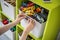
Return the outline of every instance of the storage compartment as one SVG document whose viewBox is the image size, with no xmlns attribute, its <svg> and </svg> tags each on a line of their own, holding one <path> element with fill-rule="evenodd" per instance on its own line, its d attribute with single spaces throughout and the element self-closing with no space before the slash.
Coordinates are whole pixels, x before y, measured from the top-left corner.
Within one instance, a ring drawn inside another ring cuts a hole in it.
<svg viewBox="0 0 60 40">
<path fill-rule="evenodd" d="M 6 17 L 1 13 L 2 16 L 1 17 L 2 20 L 0 21 L 5 25 L 11 23 L 12 21 Z M 16 30 L 16 26 L 12 27 L 10 30 L 11 32 L 15 32 Z"/>
<path fill-rule="evenodd" d="M 26 39 L 27 40 L 35 40 L 30 36 L 28 35 Z M 22 32 L 21 32 L 18 34 L 19 38 L 19 40 L 22 34 Z"/>
<path fill-rule="evenodd" d="M 23 31 L 24 30 L 19 29 L 19 26 L 18 29 L 18 34 L 19 40 L 22 35 Z M 30 36 L 28 35 L 26 39 L 27 40 L 35 40 Z"/>
<path fill-rule="evenodd" d="M 10 30 L 9 30 L 4 33 L 5 34 L 0 35 L 0 40 L 15 40 L 14 39 L 15 32 L 13 32 Z M 0 27 L 4 27 L 2 26 L 6 25 L 12 22 L 12 21 L 6 17 L 1 13 L 1 16 Z M 3 39 L 3 38 L 4 38 L 5 39 Z M 11 21 L 11 22 L 10 22 L 10 21 Z"/>
<path fill-rule="evenodd" d="M 30 33 L 34 35 L 34 36 L 38 38 L 42 36 L 45 26 L 45 22 L 46 23 L 49 11 L 50 10 L 46 9 L 45 8 L 38 5 L 30 1 L 26 1 L 28 2 L 22 2 L 21 6 L 19 10 L 19 13 L 23 13 L 22 12 L 26 14 L 28 16 L 26 18 L 21 21 L 22 28 L 23 26 L 25 28 L 28 23 L 27 19 L 30 17 L 36 20 L 35 23 L 36 23 L 35 27 Z"/>
<path fill-rule="evenodd" d="M 2 18 L 1 22 L 5 25 L 9 24 L 10 22 L 10 20 L 1 13 L 1 20 Z"/>
<path fill-rule="evenodd" d="M 16 2 L 15 4 L 16 0 L 1 0 L 2 11 L 3 11 L 5 15 L 6 15 L 13 20 L 15 19 L 15 10 Z"/>
</svg>

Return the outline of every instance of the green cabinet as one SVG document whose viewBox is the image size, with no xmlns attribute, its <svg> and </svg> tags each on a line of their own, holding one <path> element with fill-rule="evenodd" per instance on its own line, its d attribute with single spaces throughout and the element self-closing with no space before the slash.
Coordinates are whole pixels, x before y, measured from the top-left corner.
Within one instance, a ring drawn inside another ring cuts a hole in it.
<svg viewBox="0 0 60 40">
<path fill-rule="evenodd" d="M 30 0 L 28 1 L 33 1 L 32 2 L 37 4 L 49 10 L 49 12 L 47 20 L 44 31 L 43 36 L 39 38 L 34 37 L 32 34 L 29 34 L 30 36 L 36 40 L 56 40 L 56 38 L 58 33 L 59 27 L 59 22 L 60 24 L 59 20 L 60 22 L 59 17 L 60 13 L 59 15 L 59 11 L 60 5 L 59 7 L 60 3 L 59 5 L 59 0 L 57 1 L 58 0 L 53 0 L 50 2 L 45 2 L 42 0 Z M 17 0 L 16 3 L 16 14 L 18 14 L 19 10 L 20 7 L 23 1 L 27 1 L 28 0 Z M 16 25 L 19 26 L 17 28 L 19 27 L 21 30 L 24 30 L 24 28 L 22 28 L 20 24 Z M 18 30 L 18 28 L 17 31 L 20 31 Z M 17 36 L 17 34 L 15 35 Z M 19 37 L 17 37 L 17 38 L 18 38 Z M 18 32 L 17 32 L 17 33 L 18 33 Z"/>
<path fill-rule="evenodd" d="M 59 5 L 60 0 L 53 0 L 50 2 L 45 2 L 42 0 L 16 0 L 16 16 L 17 16 L 19 12 L 19 8 L 20 8 L 23 1 L 28 2 L 26 1 L 30 1 L 44 8 L 49 10 L 49 11 L 46 23 L 42 37 L 37 38 L 33 35 L 30 33 L 29 34 L 28 38 L 30 39 L 27 39 L 27 40 L 31 39 L 29 40 L 56 40 L 60 27 L 60 3 Z M 20 23 L 16 25 L 16 40 L 19 40 L 19 33 L 21 33 L 24 29 L 20 24 Z M 1 4 L 0 6 L 0 12 L 1 12 Z M 7 17 L 7 16 L 6 15 L 6 17 Z M 9 17 L 9 19 L 10 19 L 10 18 Z M 0 13 L 0 14 L 1 14 L 1 13 Z"/>
</svg>

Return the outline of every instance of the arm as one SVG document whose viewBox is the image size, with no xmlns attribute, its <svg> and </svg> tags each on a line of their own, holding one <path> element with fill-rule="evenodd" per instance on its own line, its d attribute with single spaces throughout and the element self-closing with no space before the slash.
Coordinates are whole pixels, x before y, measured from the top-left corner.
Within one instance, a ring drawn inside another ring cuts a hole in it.
<svg viewBox="0 0 60 40">
<path fill-rule="evenodd" d="M 19 14 L 14 22 L 11 23 L 6 25 L 1 28 L 0 29 L 0 35 L 4 33 L 17 24 L 24 18 L 25 18 L 25 15 L 21 14 Z"/>
<path fill-rule="evenodd" d="M 21 40 L 26 40 L 27 37 L 29 32 L 34 28 L 34 24 L 35 24 L 34 20 L 30 18 L 29 20 L 29 24 L 27 26 L 24 30 L 20 39 Z"/>
<path fill-rule="evenodd" d="M 20 21 L 16 20 L 15 21 L 2 27 L 1 29 L 0 27 L 0 35 L 7 31 L 14 26 Z"/>
</svg>

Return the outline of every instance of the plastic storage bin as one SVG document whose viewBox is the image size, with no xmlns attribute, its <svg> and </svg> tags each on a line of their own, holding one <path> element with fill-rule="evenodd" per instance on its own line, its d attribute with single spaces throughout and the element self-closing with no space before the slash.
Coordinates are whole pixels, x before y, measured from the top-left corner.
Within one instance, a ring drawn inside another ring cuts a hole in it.
<svg viewBox="0 0 60 40">
<path fill-rule="evenodd" d="M 5 39 L 6 40 L 15 40 L 15 30 L 13 33 L 9 28 L 9 30 L 0 36 L 0 40 L 4 40 Z M 9 24 L 11 20 L 8 19 L 10 18 L 8 18 L 4 15 L 2 15 L 4 14 L 0 12 L 1 14 L 1 19 L 0 24 L 0 28 L 7 24 Z M 4 39 L 3 39 L 3 38 L 4 38 Z"/>
<path fill-rule="evenodd" d="M 14 2 L 12 3 L 12 1 L 11 0 L 1 0 L 1 6 L 2 6 L 2 10 L 4 13 L 6 15 L 13 20 L 15 19 L 15 6 L 16 6 L 16 4 L 14 4 Z M 15 1 L 13 0 L 13 1 Z M 12 5 L 11 5 L 12 4 Z"/>
</svg>

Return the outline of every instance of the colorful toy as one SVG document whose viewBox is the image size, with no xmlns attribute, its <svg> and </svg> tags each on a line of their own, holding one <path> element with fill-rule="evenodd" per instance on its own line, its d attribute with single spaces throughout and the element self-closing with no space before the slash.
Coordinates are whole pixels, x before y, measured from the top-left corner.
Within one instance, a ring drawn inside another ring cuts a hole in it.
<svg viewBox="0 0 60 40">
<path fill-rule="evenodd" d="M 45 16 L 43 15 L 42 14 L 44 10 L 41 9 L 43 8 L 39 8 L 41 7 L 37 5 L 29 1 L 30 2 L 24 3 L 24 1 L 20 9 L 26 14 L 31 17 L 37 20 L 38 22 L 43 23 L 44 21 Z M 42 16 L 43 16 L 43 17 L 42 18 Z"/>
<path fill-rule="evenodd" d="M 16 26 L 15 26 L 9 30 L 13 31 L 12 32 L 16 31 Z"/>
<path fill-rule="evenodd" d="M 35 6 L 34 5 L 34 3 L 30 2 L 28 2 L 27 7 Z"/>
<path fill-rule="evenodd" d="M 30 6 L 32 7 L 27 7 L 27 10 L 35 10 L 35 6 Z"/>
<path fill-rule="evenodd" d="M 35 6 L 27 7 L 20 6 L 22 7 L 19 9 L 28 15 L 33 15 L 34 14 Z"/>
<path fill-rule="evenodd" d="M 36 8 L 36 12 L 38 13 L 42 11 L 41 10 L 38 6 L 38 8 Z"/>
<path fill-rule="evenodd" d="M 33 15 L 34 13 L 34 11 L 32 10 L 27 10 L 25 13 L 28 15 Z"/>
<path fill-rule="evenodd" d="M 24 13 L 27 9 L 28 8 L 23 8 L 22 12 L 23 11 Z"/>
<path fill-rule="evenodd" d="M 8 19 L 5 19 L 1 22 L 5 25 L 9 23 Z"/>
<path fill-rule="evenodd" d="M 31 10 L 31 7 L 27 7 L 27 10 Z"/>
<path fill-rule="evenodd" d="M 43 16 L 42 18 L 39 14 L 35 14 L 35 16 L 37 20 L 35 20 L 41 23 L 45 22 L 44 21 Z"/>
<path fill-rule="evenodd" d="M 35 6 L 34 4 L 35 8 L 38 8 L 39 6 L 35 4 Z"/>
<path fill-rule="evenodd" d="M 23 2 L 22 5 L 24 7 L 28 6 L 27 5 L 27 4 Z"/>
<path fill-rule="evenodd" d="M 20 8 L 21 12 L 24 8 L 22 5 Z"/>
<path fill-rule="evenodd" d="M 31 10 L 35 10 L 35 6 L 31 6 Z"/>
</svg>

